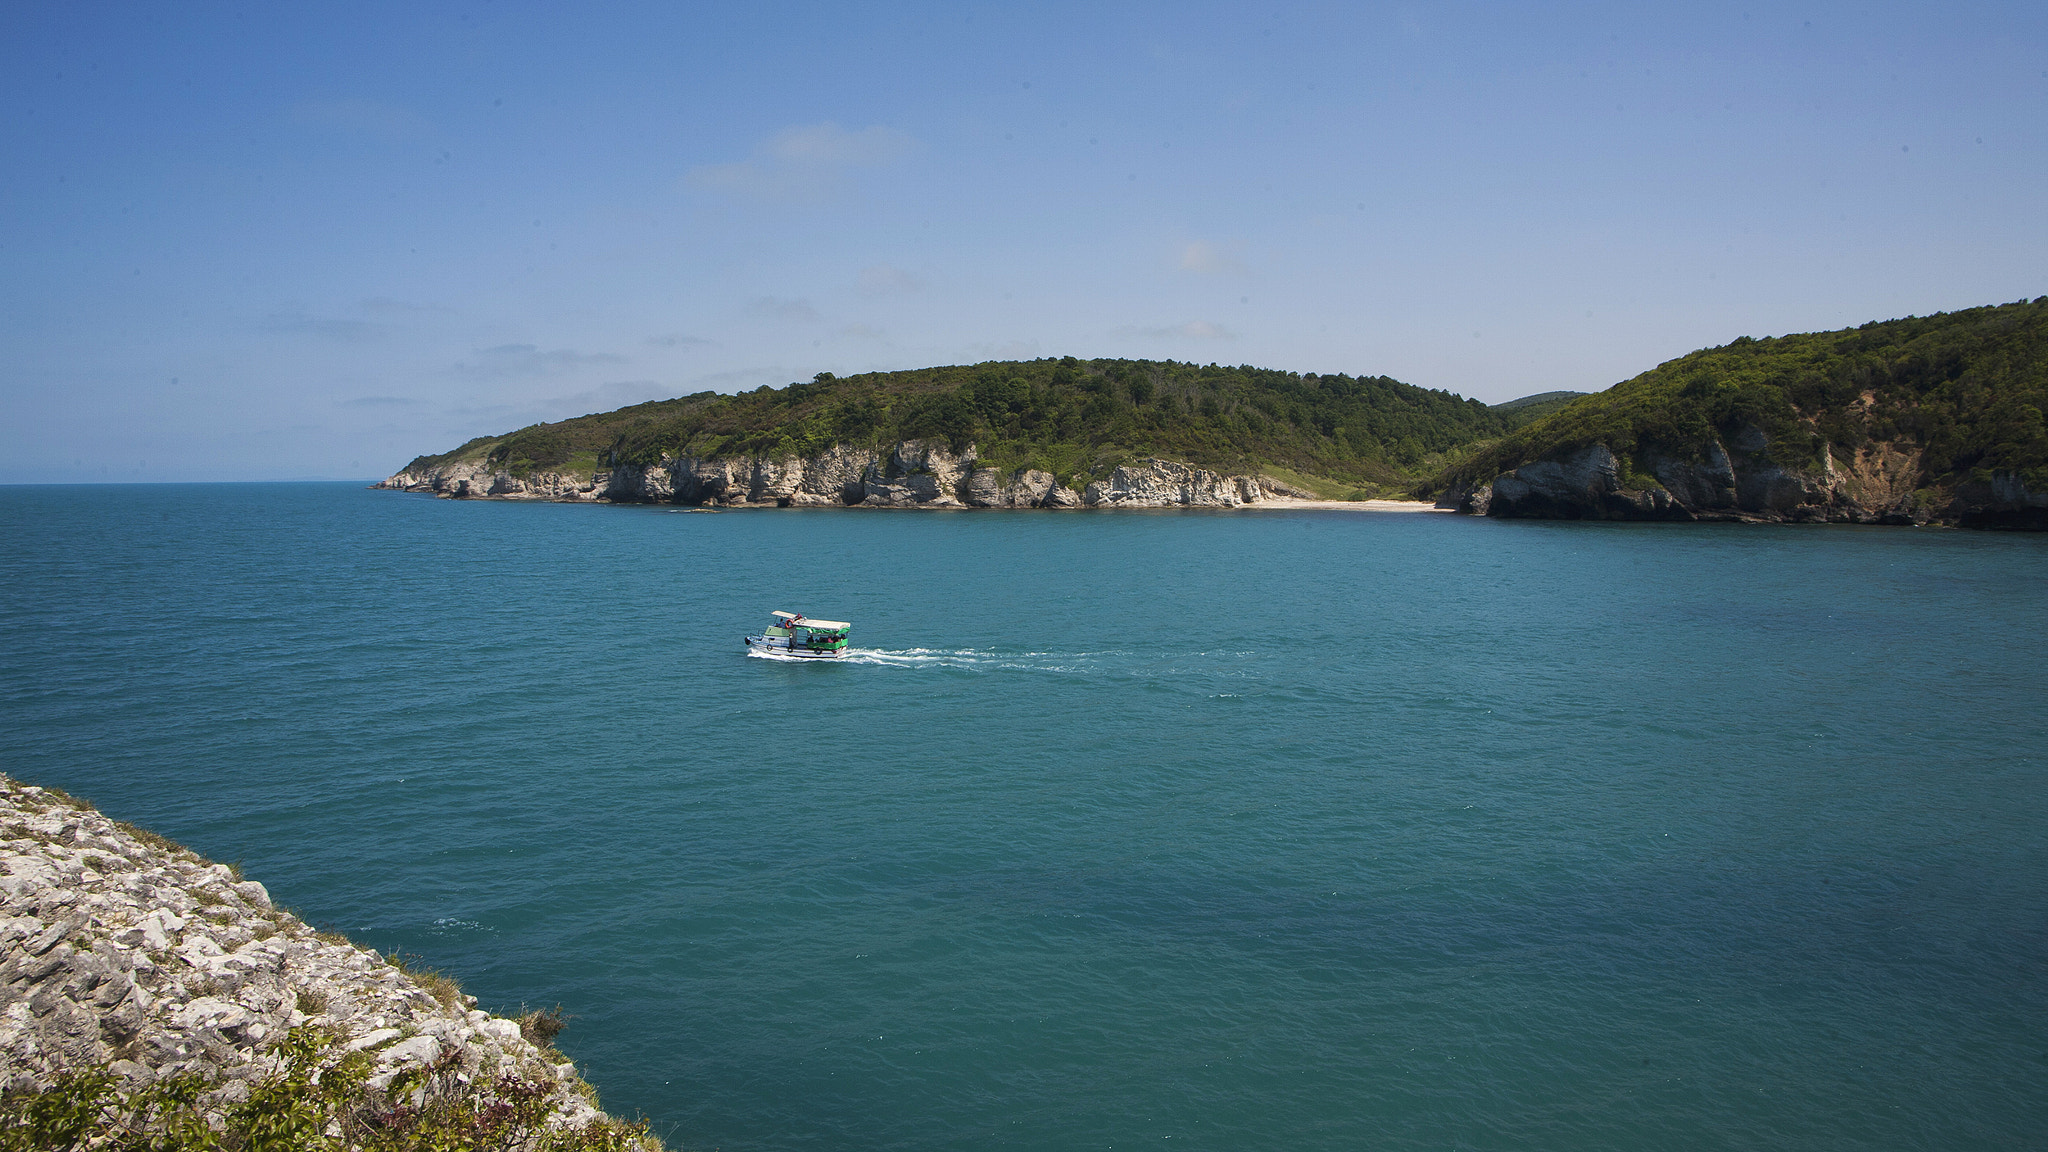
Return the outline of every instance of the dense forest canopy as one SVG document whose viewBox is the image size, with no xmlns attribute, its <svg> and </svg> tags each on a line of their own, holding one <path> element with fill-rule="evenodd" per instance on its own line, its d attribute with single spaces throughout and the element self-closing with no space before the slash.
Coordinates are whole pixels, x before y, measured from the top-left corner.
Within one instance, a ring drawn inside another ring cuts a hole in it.
<svg viewBox="0 0 2048 1152">
<path fill-rule="evenodd" d="M 1588 394 L 1584 392 L 1564 390 L 1560 390 L 1531 395 L 1494 405 L 1496 409 L 1509 410 L 1536 408 L 1546 414 Z"/>
<path fill-rule="evenodd" d="M 2036 488 L 2048 487 L 2048 296 L 2031 301 L 1873 323 L 1841 331 L 1737 341 L 1678 358 L 1599 394 L 1552 392 L 1494 406 L 1382 377 L 1315 374 L 1165 361 L 1042 359 L 836 376 L 733 395 L 705 392 L 478 438 L 448 453 L 417 458 L 413 470 L 459 460 L 480 460 L 518 475 L 654 463 L 664 457 L 814 456 L 838 444 L 880 447 L 905 439 L 944 440 L 997 468 L 1037 467 L 1078 488 L 1118 464 L 1154 455 L 1223 470 L 1287 470 L 1329 491 L 1430 493 L 1456 483 L 1481 482 L 1527 462 L 1601 442 L 1644 475 L 1650 453 L 1689 455 L 1752 424 L 1771 437 L 1770 455 L 1786 466 L 1812 466 L 1828 451 L 1845 464 L 1872 441 L 1917 448 L 1930 486 L 2011 471 Z"/>
<path fill-rule="evenodd" d="M 1649 453 L 1696 454 L 1711 440 L 1753 425 L 1768 434 L 1772 459 L 1788 467 L 1815 466 L 1826 451 L 1846 466 L 1872 442 L 1910 445 L 1920 450 L 1924 485 L 1948 485 L 2004 472 L 2016 474 L 2037 490 L 2048 486 L 2048 431 L 2042 420 L 2048 405 L 2048 296 L 2033 300 L 1861 325 L 1853 329 L 1761 339 L 1745 338 L 1673 360 L 1601 393 L 1576 400 L 1493 443 L 1476 446 L 1420 490 L 1488 480 L 1523 464 L 1600 442 L 1644 474 Z"/>
<path fill-rule="evenodd" d="M 1227 470 L 1276 466 L 1366 489 L 1407 486 L 1435 471 L 1455 450 L 1508 432 L 1550 407 L 1501 408 L 1386 378 L 1135 360 L 1080 360 L 1070 357 L 839 376 L 821 372 L 813 381 L 727 396 L 709 392 L 521 429 L 503 437 L 480 438 L 441 456 L 420 457 L 411 468 L 479 457 L 516 474 L 570 467 L 652 463 L 664 456 L 813 456 L 837 444 L 884 445 L 905 439 L 945 440 L 958 451 L 975 444 L 979 461 L 997 467 L 1037 466 L 1069 482 L 1098 476 L 1117 464 L 1152 455 Z"/>
</svg>

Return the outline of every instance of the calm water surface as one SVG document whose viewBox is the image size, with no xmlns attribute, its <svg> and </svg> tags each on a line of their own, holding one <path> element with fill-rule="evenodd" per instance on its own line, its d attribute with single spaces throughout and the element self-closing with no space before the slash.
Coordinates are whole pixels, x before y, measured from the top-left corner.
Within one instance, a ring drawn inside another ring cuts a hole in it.
<svg viewBox="0 0 2048 1152">
<path fill-rule="evenodd" d="M 2048 1114 L 2048 538 L 1896 529 L 1551 525 L 1370 513 L 728 513 L 439 501 L 337 485 L 1 488 L 0 766 L 245 867 L 308 919 L 452 971 L 491 1009 L 560 1004 L 575 1018 L 562 1041 L 617 1112 L 648 1115 L 673 1147 L 741 1149 L 1611 1149 L 2043 1147 Z M 776 607 L 854 621 L 858 659 L 828 666 L 747 658 L 738 639 Z"/>
</svg>

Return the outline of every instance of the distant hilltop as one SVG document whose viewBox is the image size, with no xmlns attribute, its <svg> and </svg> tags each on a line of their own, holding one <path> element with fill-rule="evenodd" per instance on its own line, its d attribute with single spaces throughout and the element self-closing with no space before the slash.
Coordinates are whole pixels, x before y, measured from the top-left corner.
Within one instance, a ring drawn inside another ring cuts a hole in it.
<svg viewBox="0 0 2048 1152">
<path fill-rule="evenodd" d="M 1602 392 L 1548 391 L 1493 405 L 1387 378 L 1138 360 L 1039 359 L 833 377 L 729 396 L 708 392 L 478 438 L 444 454 L 419 457 L 378 486 L 458 497 L 778 506 L 1003 507 L 1237 506 L 1285 496 L 1359 500 L 1397 494 L 1491 517 L 1646 520 L 1821 521 L 2048 529 L 2048 297 L 1822 333 L 1740 340 L 1678 358 Z"/>
<path fill-rule="evenodd" d="M 1491 407 L 1499 411 L 1513 411 L 1540 407 L 1545 414 L 1589 393 L 1565 390 L 1558 390 L 1531 395 L 1492 405 Z"/>
<path fill-rule="evenodd" d="M 1643 520 L 1825 521 L 2048 530 L 2048 296 L 2034 300 L 1861 325 L 1853 329 L 1738 341 L 1682 356 L 1608 390 L 1566 403 L 1492 443 L 1475 446 L 1419 490 L 1458 510 L 1500 517 Z"/>
<path fill-rule="evenodd" d="M 1404 494 L 1475 443 L 1496 439 L 1548 411 L 1543 402 L 1505 409 L 1386 378 L 1135 360 L 1081 360 L 1069 357 L 834 377 L 729 396 L 707 392 L 475 439 L 450 452 L 416 459 L 382 486 L 459 496 L 694 503 L 919 507 L 1001 506 L 1234 505 L 1285 495 L 1345 499 Z"/>
</svg>

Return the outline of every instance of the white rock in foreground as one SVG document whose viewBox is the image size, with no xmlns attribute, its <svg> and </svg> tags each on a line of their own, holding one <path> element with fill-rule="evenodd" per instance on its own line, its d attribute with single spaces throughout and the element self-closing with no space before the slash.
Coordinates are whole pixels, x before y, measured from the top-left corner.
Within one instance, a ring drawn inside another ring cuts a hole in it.
<svg viewBox="0 0 2048 1152">
<path fill-rule="evenodd" d="M 479 1012 L 449 984 L 438 985 L 444 1000 L 378 955 L 315 930 L 272 904 L 262 886 L 145 833 L 139 834 L 66 797 L 0 776 L 0 1079 L 0 1090 L 45 1089 L 59 1073 L 105 1066 L 133 1085 L 188 1071 L 217 1084 L 219 1098 L 232 1101 L 281 1067 L 273 1045 L 292 1028 L 310 1024 L 329 1030 L 346 1049 L 369 1051 L 375 1067 L 367 1083 L 380 1088 L 402 1072 L 436 1063 L 476 1086 L 510 1074 L 549 1087 L 550 1126 L 578 1128 L 602 1118 L 570 1063 L 524 1039 L 518 1023 Z"/>
</svg>

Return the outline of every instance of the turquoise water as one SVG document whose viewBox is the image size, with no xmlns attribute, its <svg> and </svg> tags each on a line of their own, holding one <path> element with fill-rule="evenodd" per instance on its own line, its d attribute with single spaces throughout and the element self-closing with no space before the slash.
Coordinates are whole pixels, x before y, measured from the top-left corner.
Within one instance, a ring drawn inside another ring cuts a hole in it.
<svg viewBox="0 0 2048 1152">
<path fill-rule="evenodd" d="M 453 502 L 332 485 L 0 488 L 2 766 L 245 867 L 308 919 L 451 970 L 492 1009 L 560 1003 L 576 1018 L 561 1040 L 617 1112 L 646 1114 L 675 1147 L 741 1149 L 1600 1149 L 2041 1147 L 2048 1127 L 2048 538 L 1899 529 L 1551 524 L 1356 512 L 1014 513 L 734 512 Z M 833 665 L 747 658 L 738 640 L 776 607 L 855 621 L 856 659 Z"/>
</svg>

